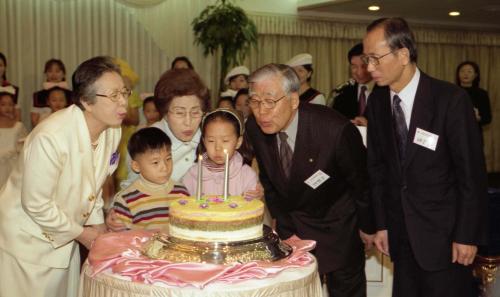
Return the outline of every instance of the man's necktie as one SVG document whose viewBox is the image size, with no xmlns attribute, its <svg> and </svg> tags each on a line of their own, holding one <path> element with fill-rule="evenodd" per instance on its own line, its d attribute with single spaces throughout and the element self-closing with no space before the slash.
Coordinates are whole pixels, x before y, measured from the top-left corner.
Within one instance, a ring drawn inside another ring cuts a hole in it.
<svg viewBox="0 0 500 297">
<path fill-rule="evenodd" d="M 403 163 L 405 158 L 408 130 L 405 118 L 405 116 L 400 104 L 401 100 L 396 94 L 393 98 L 393 102 L 392 111 L 393 121 L 397 144 L 398 146 L 401 163 Z"/>
<path fill-rule="evenodd" d="M 280 141 L 280 157 L 282 168 L 286 178 L 288 179 L 290 174 L 290 170 L 292 162 L 293 153 L 290 146 L 287 141 L 288 135 L 284 132 L 279 132 L 278 134 Z"/>
<path fill-rule="evenodd" d="M 360 89 L 360 92 L 358 100 L 358 114 L 359 116 L 363 116 L 366 106 L 366 93 L 367 87 L 363 85 Z"/>
</svg>

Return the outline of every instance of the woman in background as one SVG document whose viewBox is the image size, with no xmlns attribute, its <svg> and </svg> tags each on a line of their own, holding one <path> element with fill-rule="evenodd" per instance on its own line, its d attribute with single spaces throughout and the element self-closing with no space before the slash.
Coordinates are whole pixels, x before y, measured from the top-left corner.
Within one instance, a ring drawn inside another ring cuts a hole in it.
<svg viewBox="0 0 500 297">
<path fill-rule="evenodd" d="M 20 121 L 21 119 L 21 115 L 20 108 L 18 102 L 19 92 L 19 88 L 8 81 L 7 78 L 6 72 L 7 66 L 7 60 L 4 54 L 0 52 L 0 92 L 5 92 L 9 93 L 14 94 L 14 101 L 16 105 L 15 108 L 15 117 L 16 121 Z"/>
<path fill-rule="evenodd" d="M 300 82 L 299 97 L 301 102 L 313 103 L 314 104 L 326 105 L 326 100 L 324 95 L 316 89 L 312 88 L 310 84 L 312 77 L 313 72 L 313 68 L 312 55 L 307 53 L 303 53 L 295 56 L 285 64 L 293 68 L 299 78 Z"/>
<path fill-rule="evenodd" d="M 17 161 L 19 152 L 22 145 L 22 139 L 28 134 L 23 124 L 15 119 L 15 94 L 13 93 L 4 92 L 0 91 L 0 188 L 3 186 L 15 165 Z"/>
<path fill-rule="evenodd" d="M 488 94 L 484 89 L 479 88 L 480 76 L 480 71 L 479 67 L 475 62 L 469 61 L 464 61 L 458 65 L 456 72 L 456 83 L 467 91 L 472 101 L 477 122 L 482 132 L 482 127 L 490 123 L 492 119 L 491 112 L 490 102 Z"/>
</svg>

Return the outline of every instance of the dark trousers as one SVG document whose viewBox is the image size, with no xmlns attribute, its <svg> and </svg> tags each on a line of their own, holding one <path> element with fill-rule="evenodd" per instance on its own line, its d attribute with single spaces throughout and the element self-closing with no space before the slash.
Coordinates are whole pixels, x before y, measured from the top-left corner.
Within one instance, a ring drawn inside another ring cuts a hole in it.
<svg viewBox="0 0 500 297">
<path fill-rule="evenodd" d="M 360 264 L 346 267 L 332 272 L 326 273 L 324 279 L 327 285 L 329 297 L 366 297 L 366 286 L 365 263 L 363 260 Z"/>
<path fill-rule="evenodd" d="M 393 297 L 474 297 L 472 267 L 470 266 L 465 266 L 455 263 L 450 265 L 447 269 L 438 271 L 426 271 L 421 268 L 416 261 L 410 246 L 407 240 L 403 240 L 398 248 L 398 255 L 394 262 Z"/>
</svg>

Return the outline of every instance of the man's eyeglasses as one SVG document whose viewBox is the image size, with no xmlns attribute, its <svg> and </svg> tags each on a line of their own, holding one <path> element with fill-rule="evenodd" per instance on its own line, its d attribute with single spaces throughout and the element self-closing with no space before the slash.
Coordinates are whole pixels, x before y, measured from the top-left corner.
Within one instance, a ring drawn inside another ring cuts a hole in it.
<svg viewBox="0 0 500 297">
<path fill-rule="evenodd" d="M 360 57 L 364 64 L 369 65 L 367 64 L 372 64 L 373 66 L 377 66 L 380 64 L 380 60 L 384 57 L 395 52 L 396 51 L 400 49 L 396 49 L 396 50 L 391 51 L 383 55 L 378 57 L 373 55 L 363 55 Z"/>
<path fill-rule="evenodd" d="M 184 118 L 187 116 L 188 112 L 185 108 L 181 108 L 180 107 L 176 108 L 173 108 L 167 112 L 171 113 L 174 117 L 180 118 Z M 203 111 L 199 108 L 194 108 L 189 111 L 191 118 L 201 118 L 203 115 Z"/>
<path fill-rule="evenodd" d="M 248 104 L 252 109 L 256 109 L 261 106 L 265 108 L 266 109 L 273 109 L 279 101 L 286 97 L 286 95 L 283 95 L 283 96 L 277 99 L 265 98 L 267 99 L 258 99 L 258 96 L 251 96 L 249 100 L 248 99 Z"/>
<path fill-rule="evenodd" d="M 125 88 L 119 91 L 115 91 L 108 95 L 102 94 L 95 94 L 96 96 L 103 97 L 107 98 L 113 102 L 118 102 L 120 98 L 120 96 L 125 99 L 126 102 L 130 96 L 132 92 L 130 89 L 126 88 Z"/>
</svg>

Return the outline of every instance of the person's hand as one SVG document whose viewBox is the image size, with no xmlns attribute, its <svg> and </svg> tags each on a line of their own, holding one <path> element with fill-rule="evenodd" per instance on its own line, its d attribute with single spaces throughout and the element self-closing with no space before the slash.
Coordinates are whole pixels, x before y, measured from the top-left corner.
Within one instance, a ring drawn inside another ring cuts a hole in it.
<svg viewBox="0 0 500 297">
<path fill-rule="evenodd" d="M 101 234 L 97 228 L 93 227 L 84 227 L 83 232 L 75 239 L 83 245 L 84 245 L 89 251 L 92 245 L 92 244 L 99 235 Z"/>
<path fill-rule="evenodd" d="M 476 122 L 477 121 L 479 122 L 481 119 L 481 115 L 480 117 L 479 110 L 476 108 L 474 108 L 474 113 L 476 118 Z"/>
<path fill-rule="evenodd" d="M 89 226 L 95 229 L 99 232 L 100 235 L 108 232 L 107 227 L 103 222 L 103 224 L 93 225 Z"/>
<path fill-rule="evenodd" d="M 111 210 L 106 217 L 106 225 L 109 230 L 116 232 L 122 231 L 126 229 L 126 227 L 118 218 L 114 210 Z"/>
<path fill-rule="evenodd" d="M 250 199 L 262 199 L 264 196 L 264 191 L 262 186 L 259 181 L 259 183 L 257 183 L 255 190 L 251 190 L 247 191 L 244 193 L 244 197 Z"/>
<path fill-rule="evenodd" d="M 359 230 L 359 234 L 361 239 L 364 244 L 364 249 L 365 251 L 369 251 L 373 246 L 374 242 L 375 234 L 369 234 L 362 232 L 364 231 Z"/>
<path fill-rule="evenodd" d="M 477 246 L 471 245 L 462 244 L 454 242 L 452 244 L 452 263 L 458 263 L 467 266 L 473 263 L 475 256 L 477 252 Z"/>
<path fill-rule="evenodd" d="M 351 120 L 351 124 L 352 123 L 357 126 L 367 126 L 368 122 L 367 118 L 363 116 L 358 116 Z"/>
<path fill-rule="evenodd" d="M 387 256 L 391 255 L 389 253 L 388 233 L 388 231 L 386 230 L 380 230 L 382 231 L 377 231 L 374 237 L 373 241 L 378 250 L 385 255 Z"/>
</svg>

